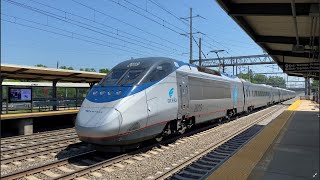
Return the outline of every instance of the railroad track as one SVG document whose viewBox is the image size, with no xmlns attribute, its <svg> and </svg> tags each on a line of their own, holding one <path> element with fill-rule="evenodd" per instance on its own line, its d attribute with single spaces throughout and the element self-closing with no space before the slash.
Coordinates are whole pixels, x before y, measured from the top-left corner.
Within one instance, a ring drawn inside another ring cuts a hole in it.
<svg viewBox="0 0 320 180">
<path fill-rule="evenodd" d="M 215 124 L 192 131 L 183 135 L 177 136 L 160 143 L 150 145 L 135 151 L 117 156 L 113 155 L 101 155 L 94 151 L 89 152 L 62 159 L 39 166 L 8 174 L 2 176 L 1 179 L 33 178 L 34 179 L 73 179 L 79 177 L 83 179 L 92 176 L 96 178 L 101 178 L 106 173 L 111 173 L 117 169 L 121 169 L 133 163 L 142 161 L 164 151 L 187 141 L 193 138 L 200 138 L 204 134 L 214 131 L 219 131 L 222 127 Z M 279 110 L 279 107 L 271 107 L 271 111 L 243 128 L 241 130 L 231 134 L 221 139 L 220 143 L 215 143 L 215 147 L 235 136 L 256 123 L 263 120 L 271 114 Z M 191 161 L 189 161 L 182 164 L 175 170 L 172 169 L 164 174 L 158 178 L 162 178 L 166 175 L 169 177 Z M 195 156 L 198 158 L 191 158 L 194 159 L 198 159 L 208 151 L 203 151 L 200 156 Z M 187 138 L 180 139 L 184 137 Z"/>
<path fill-rule="evenodd" d="M 8 150 L 1 153 L 1 165 L 24 160 L 29 160 L 27 161 L 33 162 L 34 160 L 29 158 L 34 158 L 36 157 L 49 155 L 53 157 L 60 153 L 60 155 L 63 151 L 67 151 L 67 146 L 68 148 L 71 144 L 74 147 L 70 147 L 69 150 L 75 151 L 79 149 L 83 149 L 87 148 L 88 149 L 87 145 L 79 142 L 81 141 L 75 138 L 70 138 L 72 139 L 65 139 L 60 141 L 56 141 L 51 143 L 45 143 L 35 146 L 28 147 L 24 147 L 13 150 Z M 19 164 L 21 163 L 17 163 L 15 164 Z"/>
<path fill-rule="evenodd" d="M 66 129 L 49 131 L 33 134 L 29 135 L 13 136 L 14 137 L 1 138 L 1 147 L 2 145 L 6 145 L 8 144 L 20 142 L 32 139 L 32 140 L 39 139 L 46 137 L 48 137 L 54 135 L 59 135 L 71 132 L 75 132 L 75 129 L 73 128 L 68 128 Z"/>
<path fill-rule="evenodd" d="M 69 131 L 65 131 L 53 133 L 37 135 L 34 136 L 36 137 L 28 136 L 28 138 L 19 139 L 15 142 L 10 142 L 2 144 L 2 138 L 1 141 L 1 152 L 12 151 L 30 147 L 34 147 L 43 144 L 55 142 L 63 140 L 72 139 L 76 139 L 78 138 L 77 135 L 74 130 L 67 130 Z"/>
<path fill-rule="evenodd" d="M 237 131 L 229 134 L 229 135 L 223 138 L 218 142 L 213 144 L 207 148 L 202 150 L 191 158 L 185 160 L 176 165 L 175 167 L 169 170 L 149 179 L 185 179 L 189 178 L 194 179 L 198 179 L 202 177 L 215 168 L 220 165 L 238 149 L 253 137 L 258 131 L 253 130 L 249 130 L 252 126 L 264 120 L 281 109 L 285 106 L 281 106 L 281 108 L 277 108 L 266 114 L 254 121 L 248 124 Z M 188 166 L 191 164 L 204 157 L 210 153 L 214 153 L 199 162 L 194 164 L 194 166 Z"/>
</svg>

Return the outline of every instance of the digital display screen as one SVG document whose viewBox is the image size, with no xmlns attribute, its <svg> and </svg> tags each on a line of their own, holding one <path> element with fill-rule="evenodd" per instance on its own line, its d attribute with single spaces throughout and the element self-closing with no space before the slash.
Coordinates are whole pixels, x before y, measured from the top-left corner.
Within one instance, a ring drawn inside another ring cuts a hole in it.
<svg viewBox="0 0 320 180">
<path fill-rule="evenodd" d="M 9 101 L 12 102 L 31 102 L 32 100 L 32 89 L 30 88 L 9 88 Z"/>
</svg>

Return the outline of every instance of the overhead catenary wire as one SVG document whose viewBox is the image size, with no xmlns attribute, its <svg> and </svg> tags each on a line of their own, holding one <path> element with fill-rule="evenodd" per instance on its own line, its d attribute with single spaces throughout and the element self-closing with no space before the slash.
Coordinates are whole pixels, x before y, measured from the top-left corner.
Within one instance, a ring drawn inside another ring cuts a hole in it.
<svg viewBox="0 0 320 180">
<path fill-rule="evenodd" d="M 178 51 L 177 49 L 173 48 L 155 41 L 150 40 L 143 37 L 141 37 L 131 33 L 129 33 L 118 28 L 113 27 L 104 23 L 101 23 L 95 20 L 90 19 L 67 11 L 51 6 L 35 0 L 28 0 L 30 1 L 41 5 L 52 9 L 55 10 L 59 11 L 65 14 L 65 19 L 69 19 L 70 18 L 66 15 L 70 15 L 84 20 L 92 22 L 96 24 L 98 24 L 111 29 L 117 32 L 117 33 L 114 34 L 120 35 L 118 33 L 120 32 L 131 36 L 145 41 L 149 42 L 150 45 L 154 47 L 161 48 L 166 48 L 171 50 L 172 51 Z M 156 46 L 154 45 L 151 44 L 156 44 Z"/>
<path fill-rule="evenodd" d="M 136 42 L 132 42 L 125 39 L 122 39 L 109 34 L 107 33 L 111 33 L 100 28 L 95 27 L 91 25 L 86 24 L 75 20 L 66 19 L 61 16 L 57 15 L 56 14 L 41 10 L 42 9 L 35 8 L 31 6 L 29 6 L 25 4 L 20 3 L 10 0 L 3 0 L 20 7 L 24 8 L 38 13 L 41 14 L 48 16 L 61 21 L 77 26 L 87 30 L 89 30 L 102 35 L 116 39 L 130 44 L 142 47 L 146 49 L 158 51 L 158 49 L 155 49 L 144 45 L 138 44 Z M 72 21 L 74 22 L 69 22 Z M 104 31 L 106 32 L 101 32 Z M 99 30 L 96 30 L 97 29 Z"/>
<path fill-rule="evenodd" d="M 187 26 L 189 26 L 189 24 L 183 21 L 183 20 L 173 13 L 159 4 L 160 3 L 153 1 L 155 0 L 148 0 L 152 3 L 158 7 L 172 16 L 182 22 Z M 229 48 L 223 45 L 222 44 L 222 43 L 227 44 L 229 44 L 233 46 L 235 45 L 229 43 L 216 41 L 216 40 L 212 38 L 206 34 L 205 35 L 205 36 L 213 41 L 218 43 L 223 46 L 227 48 L 228 50 L 232 51 L 234 51 Z M 194 31 L 199 31 L 199 32 L 201 31 L 196 28 L 194 26 L 192 29 L 196 30 Z M 251 45 L 252 45 L 254 44 L 250 44 L 241 42 L 241 43 Z M 239 42 L 239 41 L 232 40 L 232 41 Z"/>
<path fill-rule="evenodd" d="M 188 49 L 186 47 L 182 46 L 179 44 L 168 40 L 160 36 L 153 33 L 148 32 L 141 28 L 126 22 L 119 19 L 115 17 L 109 15 L 103 12 L 98 10 L 98 9 L 92 7 L 79 2 L 75 0 L 71 0 L 74 2 L 95 12 L 103 15 L 109 18 L 113 19 L 126 25 L 136 29 L 147 34 L 151 35 L 160 39 L 174 45 L 184 49 Z"/>
<path fill-rule="evenodd" d="M 73 31 L 70 31 L 63 29 L 52 26 L 48 24 L 44 24 L 37 22 L 33 21 L 18 17 L 9 15 L 2 13 L 1 14 L 1 15 L 13 18 L 16 21 L 10 21 L 13 22 L 17 22 L 17 20 L 20 20 L 34 24 L 40 25 L 45 27 L 49 27 L 54 29 L 68 33 L 69 33 L 74 39 L 76 34 L 77 35 L 85 38 L 92 39 L 98 41 L 99 41 L 116 46 L 124 47 L 124 45 L 122 45 L 110 42 L 111 41 L 106 41 L 101 39 L 95 38 L 91 36 L 84 35 Z M 125 48 L 130 49 L 134 51 L 135 52 L 141 52 L 138 54 L 144 55 L 140 53 L 149 54 L 146 52 L 144 52 L 140 50 L 134 48 L 128 47 Z"/>
<path fill-rule="evenodd" d="M 170 30 L 171 31 L 180 35 L 182 33 L 164 24 L 164 22 L 166 22 L 164 19 L 163 23 L 157 21 L 137 11 L 129 7 L 122 4 L 118 1 L 118 2 L 114 0 L 108 0 L 120 6 L 133 12 L 153 22 L 161 26 L 165 27 L 165 28 Z M 71 0 L 73 1 L 75 0 Z"/>
<path fill-rule="evenodd" d="M 125 2 L 135 7 L 144 11 L 160 20 L 172 26 L 181 31 L 182 31 L 182 33 L 187 33 L 185 30 L 179 27 L 178 26 L 171 23 L 167 21 L 155 14 L 151 12 L 146 10 L 146 9 L 140 7 L 133 3 L 128 1 L 129 0 L 124 0 Z M 110 0 L 108 1 L 112 1 L 114 0 Z M 179 33 L 181 34 L 181 32 Z"/>
<path fill-rule="evenodd" d="M 80 41 L 88 42 L 94 44 L 111 48 L 122 51 L 134 54 L 140 54 L 140 53 L 129 51 L 125 49 L 120 48 L 116 48 L 111 46 L 107 44 L 104 44 L 88 40 L 77 37 L 71 36 L 73 35 L 68 35 L 52 31 L 41 28 L 28 25 L 12 21 L 3 19 L 1 17 L 1 21 L 2 21 L 14 24 L 21 26 L 27 27 L 33 29 L 39 30 L 45 32 L 50 33 L 61 36 L 67 37 L 73 39 L 82 40 Z"/>
</svg>

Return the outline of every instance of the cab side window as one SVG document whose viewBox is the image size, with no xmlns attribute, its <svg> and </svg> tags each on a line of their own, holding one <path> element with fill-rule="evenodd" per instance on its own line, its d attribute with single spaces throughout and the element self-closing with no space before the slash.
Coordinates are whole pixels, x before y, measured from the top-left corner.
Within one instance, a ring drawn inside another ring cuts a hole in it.
<svg viewBox="0 0 320 180">
<path fill-rule="evenodd" d="M 158 81 L 164 78 L 170 74 L 172 71 L 173 73 L 173 68 L 171 64 L 172 63 L 164 63 L 157 65 L 150 73 L 146 78 L 143 83 L 154 82 Z"/>
</svg>

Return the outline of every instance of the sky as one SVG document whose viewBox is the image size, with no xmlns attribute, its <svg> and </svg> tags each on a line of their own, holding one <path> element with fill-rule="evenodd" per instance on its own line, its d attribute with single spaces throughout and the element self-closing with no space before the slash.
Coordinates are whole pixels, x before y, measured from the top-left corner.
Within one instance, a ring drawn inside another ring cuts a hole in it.
<svg viewBox="0 0 320 180">
<path fill-rule="evenodd" d="M 202 51 L 209 58 L 217 58 L 214 53 L 206 54 L 212 50 L 226 50 L 219 54 L 221 57 L 263 54 L 263 50 L 240 28 L 214 0 L 110 0 L 1 0 L 1 61 L 8 64 L 31 65 L 42 64 L 54 68 L 59 61 L 59 66 L 70 66 L 75 69 L 84 68 L 106 68 L 110 69 L 120 62 L 133 58 L 157 56 L 168 57 L 187 62 L 189 61 L 189 37 L 182 35 L 189 32 L 189 22 L 180 18 L 189 17 L 190 8 L 192 7 L 193 16 L 201 16 L 193 18 L 193 31 L 201 33 L 192 34 L 197 42 L 201 36 L 202 40 Z M 252 66 L 253 72 L 277 72 L 282 71 L 275 66 Z M 198 46 L 193 42 L 193 58 L 198 59 Z M 227 68 L 227 73 L 232 73 L 232 68 Z"/>
</svg>

